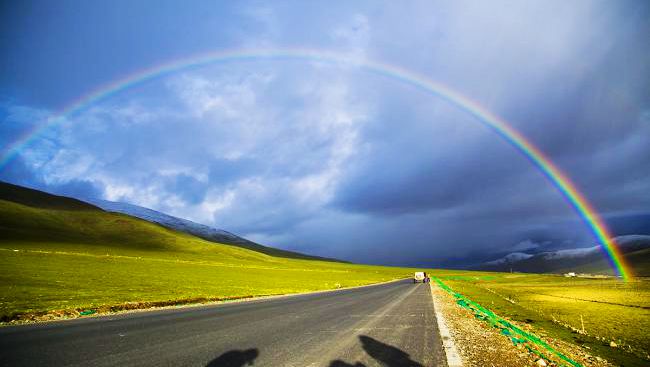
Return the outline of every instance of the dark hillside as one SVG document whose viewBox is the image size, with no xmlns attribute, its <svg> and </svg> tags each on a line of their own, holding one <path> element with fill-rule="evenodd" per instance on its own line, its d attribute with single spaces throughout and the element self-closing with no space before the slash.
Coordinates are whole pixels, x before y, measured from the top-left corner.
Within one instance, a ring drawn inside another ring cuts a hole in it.
<svg viewBox="0 0 650 367">
<path fill-rule="evenodd" d="M 32 189 L 0 181 L 0 200 L 8 201 L 36 208 L 62 210 L 91 210 L 102 211 L 101 208 L 79 200 L 67 197 L 55 195 Z"/>
</svg>

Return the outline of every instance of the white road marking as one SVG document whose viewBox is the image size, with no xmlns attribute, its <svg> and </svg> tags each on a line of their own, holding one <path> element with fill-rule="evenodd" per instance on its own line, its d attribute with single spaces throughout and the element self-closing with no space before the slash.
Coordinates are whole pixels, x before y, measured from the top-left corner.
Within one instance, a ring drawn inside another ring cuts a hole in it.
<svg viewBox="0 0 650 367">
<path fill-rule="evenodd" d="M 435 292 L 433 283 L 430 284 L 437 322 L 443 346 L 447 360 L 448 367 L 462 367 L 462 360 L 459 355 L 453 339 L 446 324 L 444 317 L 439 309 L 436 305 L 436 298 L 433 293 Z"/>
</svg>

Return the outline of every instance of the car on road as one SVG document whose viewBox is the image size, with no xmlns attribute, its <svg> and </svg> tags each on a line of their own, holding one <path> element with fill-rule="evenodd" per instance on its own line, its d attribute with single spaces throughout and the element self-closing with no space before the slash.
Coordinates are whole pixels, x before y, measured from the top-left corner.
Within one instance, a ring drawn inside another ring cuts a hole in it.
<svg viewBox="0 0 650 367">
<path fill-rule="evenodd" d="M 414 283 L 420 282 L 425 283 L 429 280 L 428 279 L 426 272 L 415 272 L 413 280 Z"/>
</svg>

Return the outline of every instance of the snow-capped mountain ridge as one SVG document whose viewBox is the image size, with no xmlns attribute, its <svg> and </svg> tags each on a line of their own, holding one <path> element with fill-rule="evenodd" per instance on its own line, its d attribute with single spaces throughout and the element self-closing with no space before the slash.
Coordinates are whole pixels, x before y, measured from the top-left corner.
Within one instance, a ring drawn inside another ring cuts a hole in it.
<svg viewBox="0 0 650 367">
<path fill-rule="evenodd" d="M 209 241 L 223 244 L 236 246 L 264 253 L 268 255 L 291 258 L 326 260 L 332 261 L 334 259 L 329 259 L 316 256 L 307 255 L 290 251 L 264 246 L 239 236 L 230 232 L 194 222 L 189 220 L 176 217 L 147 208 L 142 207 L 132 204 L 120 202 L 115 202 L 99 199 L 84 199 L 89 203 L 99 207 L 106 211 L 125 214 L 158 224 L 167 228 L 186 233 L 202 238 Z"/>
<path fill-rule="evenodd" d="M 140 218 L 148 221 L 153 222 L 185 232 L 190 231 L 196 235 L 207 236 L 224 237 L 233 240 L 244 240 L 240 237 L 227 231 L 213 228 L 209 226 L 173 216 L 147 208 L 127 203 L 110 201 L 98 199 L 90 199 L 89 202 L 107 211 L 126 214 Z"/>
<path fill-rule="evenodd" d="M 601 262 L 607 258 L 600 244 L 592 247 L 559 250 L 530 254 L 519 252 L 515 252 L 498 259 L 486 262 L 476 267 L 478 270 L 501 271 L 540 272 L 559 272 L 592 263 Z M 613 238 L 618 248 L 623 255 L 635 253 L 650 249 L 650 235 L 627 235 Z"/>
</svg>

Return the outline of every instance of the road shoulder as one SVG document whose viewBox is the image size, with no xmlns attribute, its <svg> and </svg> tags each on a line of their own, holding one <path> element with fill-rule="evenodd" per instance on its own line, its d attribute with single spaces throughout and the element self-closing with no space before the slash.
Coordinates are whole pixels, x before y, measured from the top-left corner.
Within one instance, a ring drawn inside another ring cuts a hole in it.
<svg viewBox="0 0 650 367">
<path fill-rule="evenodd" d="M 436 293 L 438 287 L 434 287 L 432 283 L 429 283 L 431 291 L 436 319 L 447 363 L 447 367 L 462 367 L 463 363 L 455 343 L 455 339 L 451 334 L 447 324 L 445 316 L 441 310 L 441 301 Z"/>
<path fill-rule="evenodd" d="M 524 349 L 514 347 L 510 341 L 499 333 L 498 329 L 491 328 L 474 318 L 472 314 L 457 306 L 454 299 L 448 294 L 443 291 L 432 282 L 431 289 L 435 309 L 442 317 L 449 331 L 449 335 L 455 345 L 455 348 L 463 366 L 467 367 L 508 366 L 518 367 L 523 366 L 539 366 L 535 363 L 535 359 Z"/>
<path fill-rule="evenodd" d="M 558 361 L 546 359 L 541 359 L 539 355 L 528 351 L 522 343 L 514 343 L 498 328 L 492 327 L 489 323 L 482 321 L 473 313 L 466 308 L 459 307 L 454 297 L 437 286 L 431 285 L 435 308 L 444 317 L 464 366 L 468 367 L 479 366 L 502 366 L 506 367 L 525 366 L 557 366 Z M 547 337 L 542 330 L 536 330 L 529 324 L 522 325 L 511 320 L 506 321 L 526 331 L 543 337 L 545 343 L 574 361 L 571 365 L 590 367 L 612 367 L 610 363 L 604 359 L 595 357 L 577 345 Z M 560 365 L 570 365 L 560 361 Z"/>
</svg>

